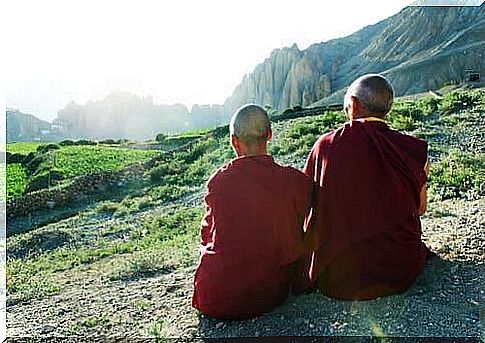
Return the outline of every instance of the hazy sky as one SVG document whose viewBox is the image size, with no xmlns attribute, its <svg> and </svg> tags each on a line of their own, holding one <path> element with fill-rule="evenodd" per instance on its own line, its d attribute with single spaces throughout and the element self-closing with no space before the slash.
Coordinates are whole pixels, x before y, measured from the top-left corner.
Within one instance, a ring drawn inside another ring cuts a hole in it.
<svg viewBox="0 0 485 343">
<path fill-rule="evenodd" d="M 3 3 L 5 41 L 3 52 L 6 81 L 6 105 L 51 121 L 70 99 L 82 104 L 89 100 L 102 98 L 113 89 L 122 89 L 142 95 L 152 95 L 157 103 L 183 103 L 190 109 L 192 104 L 223 103 L 246 74 L 250 72 L 269 55 L 272 50 L 297 43 L 301 50 L 312 44 L 347 35 L 396 13 L 411 2 L 403 0 L 383 1 L 350 1 L 294 0 L 266 1 L 256 0 L 234 1 L 213 0 L 133 1 L 59 1 L 45 0 L 28 1 L 16 0 Z"/>
</svg>

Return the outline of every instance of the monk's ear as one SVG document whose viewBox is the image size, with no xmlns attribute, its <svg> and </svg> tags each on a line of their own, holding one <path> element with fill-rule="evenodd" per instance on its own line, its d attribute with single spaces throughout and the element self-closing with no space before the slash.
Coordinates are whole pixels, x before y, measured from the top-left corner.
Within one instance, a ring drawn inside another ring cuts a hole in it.
<svg viewBox="0 0 485 343">
<path fill-rule="evenodd" d="M 272 130 L 270 129 L 267 136 L 266 140 L 268 141 L 271 140 L 272 136 Z"/>
<path fill-rule="evenodd" d="M 351 117 L 355 119 L 358 115 L 360 115 L 363 110 L 362 104 L 359 100 L 359 99 L 354 96 L 352 96 L 350 97 L 349 106 L 349 113 Z"/>
<path fill-rule="evenodd" d="M 231 135 L 231 146 L 232 144 L 233 148 L 238 149 L 239 147 L 239 143 L 236 135 L 232 134 Z"/>
</svg>

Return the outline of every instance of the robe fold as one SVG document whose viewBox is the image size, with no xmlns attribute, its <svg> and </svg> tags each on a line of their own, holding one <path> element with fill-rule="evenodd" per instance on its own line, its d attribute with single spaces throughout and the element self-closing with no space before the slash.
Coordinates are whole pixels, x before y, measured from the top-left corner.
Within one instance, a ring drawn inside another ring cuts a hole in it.
<svg viewBox="0 0 485 343">
<path fill-rule="evenodd" d="M 313 251 L 309 273 L 311 281 L 318 281 L 321 291 L 332 297 L 347 299 L 367 299 L 402 291 L 411 285 L 423 269 L 428 251 L 421 241 L 421 227 L 418 212 L 420 204 L 420 192 L 426 181 L 425 164 L 427 160 L 427 142 L 392 130 L 384 122 L 355 120 L 347 123 L 340 128 L 323 136 L 314 144 L 303 171 L 319 185 L 311 219 L 313 227 L 307 239 Z"/>
<path fill-rule="evenodd" d="M 298 170 L 276 164 L 271 156 L 263 155 L 237 158 L 214 174 L 208 182 L 205 203 L 206 210 L 201 227 L 201 255 L 194 282 L 193 306 L 206 314 L 217 318 L 238 319 L 249 318 L 269 311 L 286 299 L 296 272 L 296 264 L 304 252 L 303 239 L 303 223 L 311 205 L 311 193 L 314 187 L 311 179 Z"/>
</svg>

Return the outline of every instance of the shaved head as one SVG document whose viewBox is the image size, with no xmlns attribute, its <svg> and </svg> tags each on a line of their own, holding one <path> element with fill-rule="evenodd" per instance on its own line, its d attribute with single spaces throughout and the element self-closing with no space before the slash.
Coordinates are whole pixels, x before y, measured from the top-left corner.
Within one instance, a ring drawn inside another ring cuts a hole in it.
<svg viewBox="0 0 485 343">
<path fill-rule="evenodd" d="M 353 82 L 348 89 L 344 99 L 345 105 L 343 106 L 347 107 L 351 97 L 355 97 L 365 108 L 367 111 L 366 115 L 375 115 L 383 118 L 391 109 L 394 99 L 394 91 L 392 86 L 388 80 L 384 76 L 377 74 L 367 74 L 360 77 Z"/>
<path fill-rule="evenodd" d="M 264 143 L 269 139 L 271 132 L 271 124 L 267 112 L 260 106 L 253 104 L 248 104 L 239 108 L 232 117 L 230 123 L 230 133 L 238 138 L 242 142 L 247 145 L 251 145 Z"/>
</svg>

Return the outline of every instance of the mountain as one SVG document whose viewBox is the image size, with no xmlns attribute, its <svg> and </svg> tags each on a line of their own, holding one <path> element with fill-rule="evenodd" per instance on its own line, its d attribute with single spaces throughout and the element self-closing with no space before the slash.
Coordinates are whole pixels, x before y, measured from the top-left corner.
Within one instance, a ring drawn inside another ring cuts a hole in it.
<svg viewBox="0 0 485 343">
<path fill-rule="evenodd" d="M 386 75 L 393 84 L 398 96 L 420 92 L 438 88 L 448 82 L 463 82 L 467 70 L 471 69 L 483 75 L 483 54 L 485 46 L 485 12 L 484 5 L 478 7 L 406 7 L 397 14 L 374 25 L 368 26 L 346 37 L 315 44 L 302 51 L 296 46 L 274 50 L 266 60 L 257 66 L 251 74 L 245 76 L 225 103 L 226 113 L 231 113 L 238 107 L 247 102 L 254 102 L 280 110 L 298 105 L 302 106 L 321 105 L 341 101 L 347 86 L 358 76 L 371 72 L 377 72 Z"/>
<path fill-rule="evenodd" d="M 92 139 L 117 138 L 124 138 L 140 140 L 153 139 L 159 133 L 176 133 L 184 131 L 217 126 L 223 122 L 223 105 L 194 105 L 191 112 L 183 104 L 167 105 L 154 104 L 152 97 L 141 97 L 126 92 L 114 91 L 102 99 L 81 105 L 71 102 L 58 112 L 58 117 L 55 121 L 64 135 L 71 138 L 87 138 Z"/>
<path fill-rule="evenodd" d="M 56 139 L 57 135 L 51 124 L 36 117 L 34 115 L 23 113 L 15 109 L 6 109 L 6 120 L 7 124 L 6 135 L 7 142 L 22 141 L 51 141 Z"/>
</svg>

